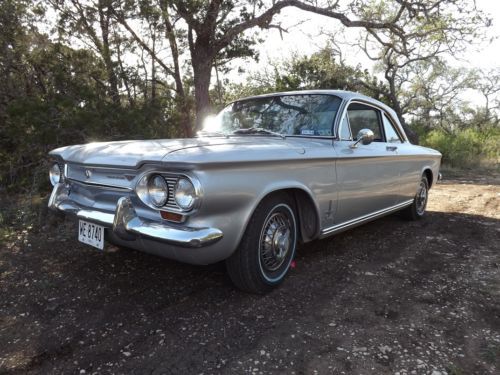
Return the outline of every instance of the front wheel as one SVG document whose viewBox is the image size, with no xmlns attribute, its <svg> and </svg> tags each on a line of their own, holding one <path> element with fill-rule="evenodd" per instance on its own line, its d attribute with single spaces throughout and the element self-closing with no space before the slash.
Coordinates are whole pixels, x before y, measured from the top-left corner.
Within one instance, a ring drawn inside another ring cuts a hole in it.
<svg viewBox="0 0 500 375">
<path fill-rule="evenodd" d="M 262 201 L 258 206 L 253 214 L 244 234 L 239 247 L 226 262 L 228 273 L 234 284 L 242 290 L 253 293 L 264 294 L 280 284 L 284 279 L 290 268 L 291 263 L 295 255 L 297 239 L 297 224 L 293 200 L 287 194 L 273 194 Z"/>
<path fill-rule="evenodd" d="M 422 176 L 421 180 L 417 189 L 417 192 L 414 198 L 413 203 L 409 206 L 402 212 L 405 218 L 409 220 L 418 220 L 422 218 L 425 214 L 427 202 L 428 201 L 429 183 L 426 177 Z"/>
</svg>

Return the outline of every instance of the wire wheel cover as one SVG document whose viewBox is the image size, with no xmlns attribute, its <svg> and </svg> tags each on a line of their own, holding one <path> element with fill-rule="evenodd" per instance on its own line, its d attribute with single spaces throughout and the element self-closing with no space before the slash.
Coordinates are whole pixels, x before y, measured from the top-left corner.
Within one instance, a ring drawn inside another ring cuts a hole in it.
<svg viewBox="0 0 500 375">
<path fill-rule="evenodd" d="M 426 206 L 428 194 L 427 189 L 425 182 L 421 181 L 419 187 L 419 189 L 416 196 L 416 208 L 417 212 L 419 215 L 423 215 Z"/>
<path fill-rule="evenodd" d="M 293 241 L 295 240 L 295 236 L 292 232 L 294 228 L 286 214 L 280 212 L 276 212 L 270 215 L 264 224 L 260 240 L 260 249 L 259 249 L 262 267 L 267 271 L 273 272 L 279 269 L 285 261 L 290 250 L 293 246 Z"/>
</svg>

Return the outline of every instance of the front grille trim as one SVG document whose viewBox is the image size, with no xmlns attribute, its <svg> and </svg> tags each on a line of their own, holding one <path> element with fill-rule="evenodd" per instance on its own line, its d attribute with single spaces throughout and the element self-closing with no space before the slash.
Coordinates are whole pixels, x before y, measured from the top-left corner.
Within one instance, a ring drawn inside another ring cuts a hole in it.
<svg viewBox="0 0 500 375">
<path fill-rule="evenodd" d="M 161 175 L 165 180 L 167 182 L 168 190 L 168 198 L 167 203 L 163 206 L 165 207 L 176 212 L 186 212 L 180 208 L 175 201 L 174 194 L 174 189 L 177 182 L 182 175 L 177 175 L 161 173 Z"/>
<path fill-rule="evenodd" d="M 179 207 L 175 201 L 174 194 L 175 186 L 179 179 L 186 176 L 181 173 L 175 173 L 153 170 L 141 173 L 136 170 L 125 168 L 104 167 L 100 166 L 82 164 L 66 163 L 64 166 L 65 172 L 64 176 L 67 181 L 83 185 L 91 186 L 102 189 L 109 189 L 115 191 L 124 191 L 133 192 L 136 196 L 136 184 L 145 174 L 149 175 L 154 174 L 162 176 L 166 181 L 168 189 L 168 199 L 164 206 L 160 207 L 150 207 L 160 210 L 183 214 L 188 214 L 190 210 L 186 211 Z M 124 179 L 122 183 L 116 183 L 116 180 L 108 177 L 108 173 L 115 176 L 126 175 L 134 177 L 129 179 Z M 83 175 L 86 169 L 92 170 L 93 174 L 90 179 Z"/>
</svg>

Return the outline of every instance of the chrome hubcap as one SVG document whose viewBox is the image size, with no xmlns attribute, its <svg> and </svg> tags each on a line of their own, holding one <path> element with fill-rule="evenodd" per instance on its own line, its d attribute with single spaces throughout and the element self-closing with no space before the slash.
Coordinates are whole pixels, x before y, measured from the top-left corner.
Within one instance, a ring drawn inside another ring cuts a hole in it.
<svg viewBox="0 0 500 375">
<path fill-rule="evenodd" d="M 424 182 L 421 182 L 416 197 L 416 209 L 418 214 L 421 215 L 424 213 L 427 201 L 427 197 L 428 195 L 426 186 Z"/>
<path fill-rule="evenodd" d="M 271 215 L 264 224 L 260 244 L 260 255 L 262 265 L 266 271 L 277 271 L 283 263 L 292 246 L 292 228 L 287 216 L 278 212 Z"/>
</svg>

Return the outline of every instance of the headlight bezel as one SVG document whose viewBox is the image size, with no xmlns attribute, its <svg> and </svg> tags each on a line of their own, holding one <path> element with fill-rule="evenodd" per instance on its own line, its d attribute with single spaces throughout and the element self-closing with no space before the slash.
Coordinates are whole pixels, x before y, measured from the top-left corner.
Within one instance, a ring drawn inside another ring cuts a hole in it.
<svg viewBox="0 0 500 375">
<path fill-rule="evenodd" d="M 64 173 L 63 168 L 60 163 L 56 162 L 52 162 L 50 167 L 49 170 L 49 180 L 52 186 L 55 186 L 60 183 L 64 181 Z"/>
<path fill-rule="evenodd" d="M 160 208 L 164 206 L 168 202 L 169 194 L 169 189 L 168 184 L 164 177 L 158 174 L 150 175 L 147 182 L 147 192 L 148 198 L 153 206 Z M 155 193 L 151 191 L 154 189 L 158 189 L 163 191 L 164 196 L 159 201 L 154 197 Z"/>
<path fill-rule="evenodd" d="M 173 190 L 174 200 L 178 207 L 184 211 L 189 211 L 194 207 L 197 198 L 196 189 L 195 185 L 193 184 L 191 180 L 185 177 L 180 177 L 177 181 L 175 185 Z M 178 193 L 181 192 L 181 188 L 183 189 L 182 192 L 185 196 L 189 196 L 189 204 L 182 204 L 178 202 L 184 198 L 182 196 L 178 198 Z M 181 187 L 181 183 L 184 184 L 184 187 Z"/>
</svg>

